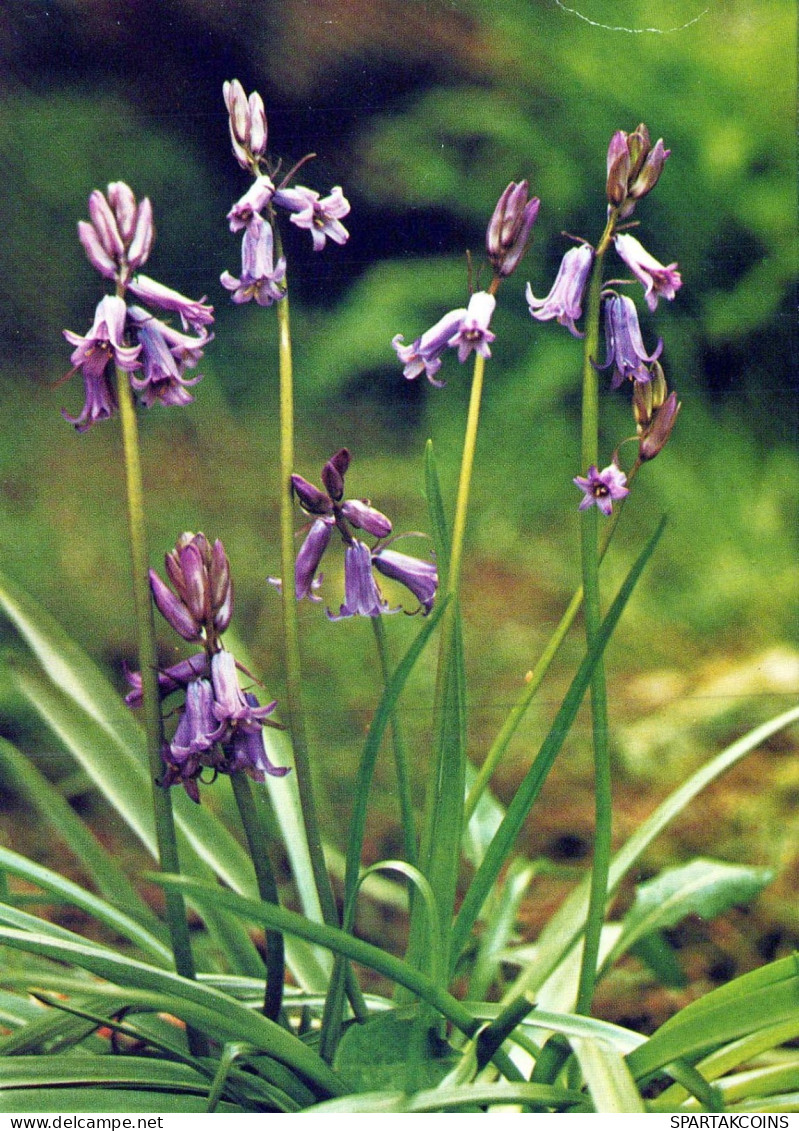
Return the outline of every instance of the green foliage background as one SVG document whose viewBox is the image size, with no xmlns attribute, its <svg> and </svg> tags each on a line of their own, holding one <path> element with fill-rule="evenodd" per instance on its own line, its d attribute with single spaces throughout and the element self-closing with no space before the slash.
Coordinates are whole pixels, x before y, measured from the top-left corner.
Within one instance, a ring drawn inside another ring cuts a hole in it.
<svg viewBox="0 0 799 1131">
<path fill-rule="evenodd" d="M 531 252 L 501 293 L 480 445 L 466 589 L 467 630 L 477 758 L 578 580 L 576 498 L 579 345 L 559 327 L 531 322 L 523 298 L 525 281 L 546 294 L 570 232 L 595 240 L 602 228 L 605 150 L 612 131 L 645 122 L 673 151 L 658 189 L 637 210 L 642 241 L 663 262 L 678 260 L 685 284 L 676 300 L 643 319 L 646 342 L 663 335 L 665 371 L 685 406 L 672 444 L 642 478 L 606 572 L 617 578 L 662 510 L 671 513 L 670 531 L 609 657 L 622 717 L 639 713 L 629 679 L 645 670 L 691 673 L 713 656 L 754 657 L 775 643 L 796 648 L 797 388 L 794 79 L 795 12 L 789 0 L 582 1 L 575 10 L 550 0 L 428 2 L 297 0 L 282 5 L 155 3 L 133 16 L 128 5 L 72 0 L 47 5 L 21 0 L 8 6 L 0 30 L 8 65 L 2 84 L 0 211 L 0 540 L 4 566 L 117 672 L 134 653 L 118 434 L 112 423 L 78 437 L 58 413 L 80 407 L 79 381 L 53 388 L 70 364 L 61 328 L 85 329 L 101 289 L 74 236 L 91 189 L 120 178 L 153 200 L 159 237 L 148 269 L 161 280 L 191 295 L 208 294 L 219 315 L 195 404 L 185 411 L 156 409 L 142 419 L 154 565 L 183 529 L 203 529 L 226 543 L 237 581 L 237 626 L 276 696 L 282 693 L 280 658 L 273 645 L 278 604 L 264 577 L 276 571 L 276 357 L 273 313 L 231 306 L 217 279 L 240 255 L 223 215 L 248 184 L 229 154 L 220 82 L 236 75 L 267 98 L 272 148 L 290 163 L 312 148 L 320 156 L 305 172 L 315 187 L 342 184 L 352 203 L 350 244 L 314 257 L 300 233 L 287 232 L 296 345 L 300 467 L 310 479 L 342 444 L 355 452 L 348 485 L 391 514 L 397 528 L 426 529 L 421 466 L 423 441 L 433 434 L 445 485 L 455 481 L 469 375 L 450 358 L 444 391 L 404 382 L 389 342 L 398 331 L 410 339 L 466 295 L 466 248 L 479 260 L 487 219 L 505 183 L 526 176 L 543 202 Z M 327 623 L 318 607 L 301 610 L 320 767 L 346 766 L 345 734 L 363 730 L 375 700 L 369 625 Z M 604 449 L 608 454 L 632 428 L 622 394 L 606 404 Z M 519 741 L 523 758 L 550 709 L 545 701 Z M 6 691 L 3 729 L 17 736 L 25 727 Z M 399 616 L 390 625 L 398 653 L 415 628 Z M 767 714 L 786 692 L 781 684 L 753 708 Z M 341 577 L 331 567 L 325 588 L 333 605 Z M 324 776 L 333 797 L 347 789 L 333 772 Z"/>
</svg>

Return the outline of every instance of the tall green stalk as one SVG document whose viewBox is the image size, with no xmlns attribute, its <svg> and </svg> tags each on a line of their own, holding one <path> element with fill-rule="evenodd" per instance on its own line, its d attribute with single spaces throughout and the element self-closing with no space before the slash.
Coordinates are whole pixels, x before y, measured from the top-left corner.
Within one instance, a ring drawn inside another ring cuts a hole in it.
<svg viewBox="0 0 799 1131">
<path fill-rule="evenodd" d="M 603 661 L 601 657 L 595 666 L 590 686 L 595 777 L 595 837 L 590 895 L 577 997 L 576 1012 L 586 1014 L 590 1013 L 596 979 L 600 940 L 607 902 L 607 889 L 611 852 L 612 820 L 612 789 L 608 734 L 607 693 Z M 581 467 L 583 474 L 590 465 L 599 465 L 599 382 L 595 362 L 598 358 L 603 259 L 614 232 L 617 212 L 612 210 L 596 251 L 588 295 L 583 366 Z M 590 506 L 581 517 L 581 555 L 584 615 L 587 648 L 592 649 L 602 623 L 599 581 L 599 509 Z"/>
<path fill-rule="evenodd" d="M 420 861 L 438 902 L 443 946 L 448 948 L 458 877 L 464 802 L 466 761 L 464 711 L 462 686 L 459 596 L 465 536 L 485 371 L 485 359 L 476 353 L 453 522 L 446 593 L 451 600 L 443 616 L 433 711 L 434 757 L 433 775 L 428 788 Z M 414 931 L 413 939 L 418 945 L 422 937 L 422 923 Z M 450 961 L 445 953 L 442 968 L 447 969 Z"/>
<path fill-rule="evenodd" d="M 417 849 L 416 832 L 407 749 L 396 711 L 392 711 L 391 720 L 392 739 L 397 779 L 397 787 L 403 835 L 405 858 L 408 863 L 417 864 Z M 382 617 L 371 617 L 384 686 L 388 687 L 391 681 L 392 674 L 389 660 L 385 629 Z"/>
<path fill-rule="evenodd" d="M 164 771 L 162 756 L 163 730 L 157 674 L 157 657 L 152 603 L 149 582 L 149 560 L 147 551 L 143 487 L 137 418 L 128 374 L 117 367 L 116 380 L 125 463 L 127 502 L 135 611 L 138 634 L 138 656 L 142 682 L 143 708 L 148 759 L 153 791 L 153 808 L 159 868 L 164 873 L 179 874 L 180 868 L 177 841 L 170 792 L 157 784 Z M 166 914 L 176 971 L 186 978 L 194 979 L 195 973 L 184 900 L 181 893 L 166 889 L 165 894 Z M 208 1053 L 204 1036 L 189 1030 L 188 1037 L 191 1050 L 196 1056 Z"/>
<path fill-rule="evenodd" d="M 248 778 L 242 771 L 231 774 L 231 781 L 254 869 L 260 898 L 264 901 L 279 905 L 278 891 L 269 855 L 269 839 Z M 279 930 L 267 929 L 265 966 L 267 975 L 263 1009 L 264 1015 L 273 1020 L 278 1020 L 282 1006 L 285 965 L 283 936 Z"/>
<path fill-rule="evenodd" d="M 294 468 L 294 400 L 289 298 L 286 294 L 276 305 L 279 333 L 280 436 L 279 441 L 280 468 L 279 473 L 281 568 L 283 581 L 282 600 L 287 699 L 287 720 L 292 741 L 297 784 L 314 880 L 324 920 L 328 925 L 338 926 L 338 916 L 322 843 L 320 826 L 313 789 L 310 759 L 302 700 L 302 684 L 297 609 L 293 582 L 295 564 L 293 503 L 291 491 L 291 478 Z M 281 249 L 278 236 L 278 256 Z"/>
</svg>

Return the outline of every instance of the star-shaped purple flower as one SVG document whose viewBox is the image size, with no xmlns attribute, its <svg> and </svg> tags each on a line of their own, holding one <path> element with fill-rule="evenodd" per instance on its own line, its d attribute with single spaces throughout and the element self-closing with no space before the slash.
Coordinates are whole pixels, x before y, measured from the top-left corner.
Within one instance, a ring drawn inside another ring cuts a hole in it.
<svg viewBox="0 0 799 1131">
<path fill-rule="evenodd" d="M 626 476 L 616 464 L 614 462 L 600 472 L 594 464 L 589 467 L 587 477 L 576 476 L 573 481 L 585 495 L 579 505 L 579 510 L 583 511 L 595 504 L 606 516 L 611 515 L 613 501 L 626 497 L 629 493 Z"/>
</svg>

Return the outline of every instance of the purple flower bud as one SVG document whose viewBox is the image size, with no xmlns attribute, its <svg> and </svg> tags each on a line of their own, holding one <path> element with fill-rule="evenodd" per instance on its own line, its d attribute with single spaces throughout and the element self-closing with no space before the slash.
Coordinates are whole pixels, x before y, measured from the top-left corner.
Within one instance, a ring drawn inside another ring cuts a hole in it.
<svg viewBox="0 0 799 1131">
<path fill-rule="evenodd" d="M 145 198 L 140 202 L 137 213 L 136 223 L 127 252 L 127 262 L 131 271 L 137 270 L 148 260 L 154 238 L 154 230 L 152 208 L 149 198 Z"/>
<path fill-rule="evenodd" d="M 346 500 L 341 507 L 341 512 L 351 525 L 359 529 L 363 529 L 376 538 L 385 538 L 391 533 L 392 525 L 388 518 L 369 504 L 367 500 Z"/>
<path fill-rule="evenodd" d="M 499 198 L 487 230 L 486 243 L 488 255 L 497 274 L 503 277 L 509 276 L 517 266 L 527 247 L 541 201 L 535 197 L 528 200 L 528 182 L 525 180 L 519 183 L 511 182 Z"/>
<path fill-rule="evenodd" d="M 655 311 L 660 297 L 673 300 L 682 283 L 676 262 L 665 266 L 658 262 L 641 244 L 634 236 L 622 232 L 614 238 L 614 245 L 617 253 L 645 288 L 645 299 L 650 310 Z"/>
<path fill-rule="evenodd" d="M 138 274 L 128 282 L 128 290 L 142 301 L 160 309 L 176 313 L 180 316 L 184 330 L 190 329 L 195 333 L 202 333 L 202 327 L 213 323 L 213 307 L 205 304 L 203 300 L 194 301 L 142 274 Z"/>
<path fill-rule="evenodd" d="M 385 576 L 397 581 L 410 590 L 423 608 L 425 615 L 429 613 L 433 605 L 438 584 L 437 568 L 435 564 L 388 549 L 382 548 L 374 553 L 372 559 L 374 567 Z"/>
<path fill-rule="evenodd" d="M 317 515 L 326 515 L 331 513 L 332 505 L 331 498 L 300 475 L 292 474 L 291 479 L 292 489 L 298 498 L 302 507 L 307 513 Z"/>
<path fill-rule="evenodd" d="M 107 252 L 94 225 L 86 221 L 78 221 L 78 228 L 79 239 L 92 266 L 105 278 L 114 279 L 117 268 L 117 262 L 114 257 Z"/>
<path fill-rule="evenodd" d="M 138 211 L 135 195 L 128 185 L 121 181 L 109 183 L 107 190 L 107 198 L 116 219 L 116 223 L 124 245 L 129 245 L 136 227 Z"/>
<path fill-rule="evenodd" d="M 323 483 L 332 501 L 337 502 L 343 497 L 344 487 L 344 479 L 350 464 L 350 453 L 348 449 L 342 448 L 324 465 L 321 475 Z"/>
<path fill-rule="evenodd" d="M 106 253 L 118 264 L 123 260 L 125 246 L 112 208 L 100 190 L 93 190 L 89 197 L 88 206 L 90 220 Z"/>
<path fill-rule="evenodd" d="M 196 641 L 201 639 L 201 630 L 202 626 L 193 616 L 189 609 L 178 596 L 171 591 L 154 570 L 149 570 L 149 576 L 151 589 L 155 603 L 159 611 L 179 635 L 189 641 Z"/>
<path fill-rule="evenodd" d="M 483 290 L 472 295 L 459 329 L 452 337 L 448 344 L 458 350 L 458 360 L 463 364 L 473 350 L 485 359 L 491 356 L 489 345 L 496 337 L 488 328 L 496 303 L 494 296 Z"/>
<path fill-rule="evenodd" d="M 327 238 L 342 246 L 349 238 L 349 233 L 339 221 L 352 210 L 340 186 L 334 187 L 328 196 L 320 199 L 319 193 L 302 186 L 292 188 L 280 189 L 274 194 L 273 203 L 277 206 L 285 208 L 292 213 L 290 219 L 297 227 L 311 231 L 314 251 L 320 251 L 324 248 Z"/>
<path fill-rule="evenodd" d="M 587 477 L 575 477 L 573 481 L 585 495 L 579 505 L 579 510 L 584 511 L 594 504 L 607 516 L 611 514 L 613 501 L 626 497 L 629 493 L 626 476 L 614 462 L 600 473 L 594 464 L 589 467 Z"/>
<path fill-rule="evenodd" d="M 263 100 L 258 92 L 252 92 L 249 98 L 248 108 L 249 114 L 249 148 L 252 154 L 257 157 L 263 156 L 266 150 L 268 133 L 267 128 L 267 119 Z"/>
<path fill-rule="evenodd" d="M 262 727 L 252 730 L 237 728 L 228 752 L 231 760 L 226 772 L 244 771 L 254 780 L 263 782 L 266 776 L 282 777 L 290 772 L 290 767 L 280 767 L 273 764 L 269 758 L 266 750 Z M 258 699 L 254 694 L 247 692 L 243 696 L 251 708 L 259 708 Z M 276 707 L 276 700 L 269 705 L 270 712 Z"/>
<path fill-rule="evenodd" d="M 197 678 L 207 676 L 209 672 L 208 659 L 206 652 L 201 652 L 158 672 L 158 685 L 160 696 L 164 697 L 182 688 L 186 687 L 188 683 Z M 143 701 L 141 672 L 130 671 L 126 668 L 124 673 L 131 690 L 125 698 L 126 704 L 133 709 L 140 707 Z"/>
<path fill-rule="evenodd" d="M 330 539 L 334 525 L 334 518 L 318 518 L 312 525 L 297 555 L 295 566 L 295 596 L 297 601 L 307 597 L 313 601 L 321 600 L 313 594 L 317 587 L 315 575 Z"/>
<path fill-rule="evenodd" d="M 234 205 L 227 215 L 231 231 L 236 232 L 246 227 L 269 203 L 275 192 L 274 184 L 268 176 L 263 175 L 256 178 L 250 188 Z"/>
<path fill-rule="evenodd" d="M 389 609 L 388 604 L 383 598 L 373 576 L 372 569 L 372 555 L 367 545 L 355 539 L 345 550 L 345 602 L 340 606 L 339 615 L 333 615 L 328 608 L 327 615 L 332 622 L 356 615 L 375 617 L 384 613 L 399 611 Z"/>
<path fill-rule="evenodd" d="M 94 190 L 90 195 L 88 204 L 90 223 L 81 220 L 78 225 L 79 238 L 92 265 L 106 278 L 115 278 L 123 285 L 127 283 L 130 273 L 145 262 L 149 254 L 154 236 L 151 204 L 146 197 L 138 206 L 133 191 L 122 181 L 108 184 L 107 197 L 99 190 Z"/>
<path fill-rule="evenodd" d="M 607 160 L 607 198 L 611 206 L 619 209 L 619 218 L 624 219 L 633 212 L 636 201 L 644 196 L 655 187 L 670 151 L 666 150 L 660 138 L 653 148 L 647 127 L 642 122 L 631 135 L 619 130 L 613 136 L 609 146 Z"/>
<path fill-rule="evenodd" d="M 241 304 L 255 299 L 259 306 L 268 306 L 284 297 L 285 291 L 282 285 L 286 272 L 286 260 L 282 255 L 275 266 L 273 259 L 273 234 L 271 224 L 254 214 L 244 233 L 242 245 L 242 272 L 240 278 L 236 278 L 226 271 L 220 276 L 220 281 L 225 288 L 232 292 L 232 302 Z"/>
<path fill-rule="evenodd" d="M 660 453 L 669 439 L 681 407 L 681 403 L 677 399 L 677 393 L 672 391 L 666 399 L 655 411 L 651 421 L 641 434 L 639 441 L 639 459 L 643 462 L 653 459 Z"/>
<path fill-rule="evenodd" d="M 636 307 L 632 300 L 625 296 L 612 293 L 605 298 L 605 330 L 607 357 L 605 363 L 596 368 L 605 369 L 613 365 L 612 388 L 617 388 L 627 379 L 644 382 L 651 380 L 651 372 L 647 366 L 658 359 L 664 344 L 661 339 L 651 355 L 647 354 L 642 339 Z"/>
<path fill-rule="evenodd" d="M 252 171 L 254 157 L 259 156 L 265 151 L 266 141 L 266 120 L 260 96 L 254 95 L 261 104 L 249 101 L 238 79 L 223 83 L 223 96 L 228 111 L 230 135 L 234 156 L 241 167 L 248 171 Z M 253 124 L 253 106 L 258 120 Z"/>
<path fill-rule="evenodd" d="M 581 338 L 585 335 L 576 328 L 575 321 L 581 316 L 583 293 L 590 274 L 594 253 L 590 245 L 582 244 L 567 251 L 562 260 L 553 287 L 545 299 L 535 299 L 529 282 L 526 288 L 526 298 L 531 315 L 540 321 L 556 318 L 559 323 L 567 327 L 574 336 Z"/>
<path fill-rule="evenodd" d="M 233 586 L 228 559 L 221 541 L 216 539 L 211 549 L 210 558 L 208 565 L 208 573 L 213 627 L 218 634 L 225 631 L 229 625 L 232 618 L 233 604 Z"/>
</svg>

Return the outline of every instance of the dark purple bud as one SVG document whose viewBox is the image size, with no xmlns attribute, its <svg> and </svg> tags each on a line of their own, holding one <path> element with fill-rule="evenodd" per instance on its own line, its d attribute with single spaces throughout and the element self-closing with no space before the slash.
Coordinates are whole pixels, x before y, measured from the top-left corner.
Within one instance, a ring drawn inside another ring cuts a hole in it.
<svg viewBox="0 0 799 1131">
<path fill-rule="evenodd" d="M 668 441 L 682 405 L 677 399 L 677 393 L 672 391 L 663 403 L 656 409 L 651 422 L 640 438 L 639 445 L 639 459 L 643 462 L 653 459 L 660 453 Z"/>
<path fill-rule="evenodd" d="M 325 465 L 322 470 L 321 478 L 330 498 L 335 502 L 340 501 L 343 496 L 344 488 L 344 479 L 350 463 L 350 454 L 347 448 L 343 448 L 336 453 Z"/>
<path fill-rule="evenodd" d="M 171 591 L 154 570 L 150 570 L 149 574 L 151 589 L 155 603 L 159 611 L 180 636 L 189 641 L 196 641 L 201 639 L 201 631 L 202 625 L 197 623 L 186 605 Z"/>
<path fill-rule="evenodd" d="M 429 613 L 433 605 L 438 584 L 437 566 L 433 563 L 388 549 L 382 549 L 373 554 L 373 564 L 380 573 L 400 583 L 410 590 L 417 599 L 424 610 L 425 615 Z"/>
<path fill-rule="evenodd" d="M 195 621 L 201 625 L 206 624 L 210 616 L 210 597 L 208 572 L 201 545 L 196 539 L 179 550 L 178 556 L 183 580 L 183 589 L 182 598 Z"/>
<path fill-rule="evenodd" d="M 368 500 L 347 500 L 342 505 L 341 512 L 350 524 L 357 528 L 362 529 L 377 538 L 385 538 L 391 533 L 392 525 L 388 518 L 369 504 Z"/>
<path fill-rule="evenodd" d="M 540 204 L 539 199 L 534 197 L 528 201 L 528 181 L 511 182 L 499 198 L 487 230 L 486 241 L 488 255 L 498 275 L 505 277 L 510 275 L 518 264 L 527 247 Z"/>
<path fill-rule="evenodd" d="M 320 600 L 314 594 L 316 572 L 330 540 L 334 524 L 333 517 L 317 519 L 312 525 L 298 553 L 295 564 L 295 596 L 298 601 L 307 598 L 313 601 Z"/>
<path fill-rule="evenodd" d="M 326 515 L 331 513 L 332 505 L 330 497 L 301 476 L 294 473 L 291 477 L 292 488 L 302 507 L 307 513 L 317 515 Z"/>
<path fill-rule="evenodd" d="M 621 205 L 627 196 L 627 187 L 630 170 L 630 154 L 628 146 L 628 135 L 623 131 L 619 130 L 614 133 L 610 142 L 607 155 L 607 183 L 606 188 L 608 202 L 615 207 Z"/>
<path fill-rule="evenodd" d="M 224 632 L 229 625 L 232 617 L 233 605 L 233 587 L 228 559 L 221 541 L 217 539 L 211 549 L 210 562 L 208 569 L 209 575 L 211 605 L 214 629 L 219 633 Z"/>
</svg>

